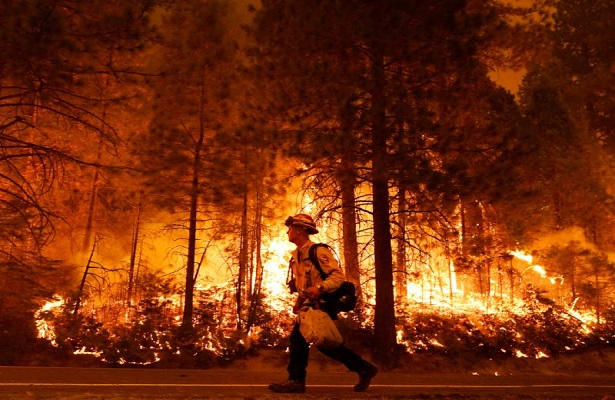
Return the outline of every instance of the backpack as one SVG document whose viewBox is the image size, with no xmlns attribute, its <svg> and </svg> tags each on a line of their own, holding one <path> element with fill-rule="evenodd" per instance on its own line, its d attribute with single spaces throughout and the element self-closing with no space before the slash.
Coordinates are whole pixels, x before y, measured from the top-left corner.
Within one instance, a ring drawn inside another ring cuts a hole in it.
<svg viewBox="0 0 615 400">
<path fill-rule="evenodd" d="M 333 319 L 337 319 L 337 313 L 342 312 L 346 312 L 354 310 L 357 300 L 355 285 L 352 282 L 344 281 L 339 288 L 332 292 L 322 293 L 319 299 L 319 304 L 323 310 L 327 312 Z M 330 246 L 324 243 L 319 243 L 311 246 L 309 250 L 309 258 L 312 263 L 319 271 L 323 280 L 327 278 L 327 276 L 322 269 L 318 260 L 316 253 L 318 247 L 325 247 L 331 250 Z"/>
</svg>

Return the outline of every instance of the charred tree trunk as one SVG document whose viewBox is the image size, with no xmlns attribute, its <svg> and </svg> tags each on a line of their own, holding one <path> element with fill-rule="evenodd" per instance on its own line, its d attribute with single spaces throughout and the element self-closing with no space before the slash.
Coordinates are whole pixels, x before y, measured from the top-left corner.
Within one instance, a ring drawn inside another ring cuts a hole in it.
<svg viewBox="0 0 615 400">
<path fill-rule="evenodd" d="M 262 241 L 263 198 L 262 197 L 261 186 L 259 185 L 256 192 L 255 223 L 255 267 L 253 279 L 250 280 L 254 282 L 250 297 L 250 305 L 248 314 L 246 330 L 249 331 L 256 322 L 257 316 L 257 311 L 259 306 L 261 289 L 262 288 L 263 268 L 261 249 Z"/>
<path fill-rule="evenodd" d="M 89 274 L 96 245 L 96 241 L 92 246 L 91 252 L 85 267 L 84 273 L 81 280 L 76 296 L 75 302 L 75 306 L 73 310 L 73 315 L 77 315 L 81 304 L 81 299 L 82 299 L 86 281 Z"/>
<path fill-rule="evenodd" d="M 201 153 L 204 142 L 205 134 L 203 111 L 201 113 L 201 120 L 198 137 L 194 145 L 194 153 L 190 194 L 188 237 L 186 269 L 184 307 L 181 326 L 182 331 L 185 335 L 192 331 L 193 325 L 192 319 L 193 315 L 194 290 L 195 278 L 196 245 L 198 224 L 198 214 L 200 187 L 201 159 Z M 205 104 L 205 81 L 201 82 L 201 109 Z"/>
<path fill-rule="evenodd" d="M 460 199 L 461 208 L 462 230 L 462 254 L 465 259 L 472 262 L 476 276 L 479 294 L 489 297 L 490 291 L 490 271 L 488 263 L 485 260 L 485 243 L 484 220 L 482 207 L 479 201 L 471 199 Z"/>
<path fill-rule="evenodd" d="M 192 328 L 193 304 L 194 296 L 196 249 L 197 215 L 199 180 L 197 172 L 193 171 L 192 186 L 190 198 L 188 237 L 188 243 L 186 267 L 185 286 L 184 308 L 181 327 L 184 332 L 189 332 Z M 195 155 L 195 167 L 197 163 Z"/>
<path fill-rule="evenodd" d="M 511 303 L 514 303 L 515 295 L 515 270 L 513 266 L 513 257 L 512 255 L 508 255 L 506 259 L 507 261 L 508 259 L 508 266 L 507 271 L 509 280 L 510 292 L 510 299 Z"/>
<path fill-rule="evenodd" d="M 134 281 L 137 247 L 138 249 L 139 234 L 140 226 L 141 204 L 142 195 L 140 192 L 137 208 L 135 220 L 134 232 L 133 236 L 129 269 L 128 285 L 127 294 L 127 307 L 129 312 L 132 305 L 132 300 L 134 288 Z"/>
<path fill-rule="evenodd" d="M 374 356 L 375 360 L 385 368 L 392 368 L 395 363 L 395 347 L 396 343 L 395 320 L 391 241 L 389 203 L 387 157 L 387 142 L 388 136 L 386 124 L 385 87 L 385 73 L 384 56 L 379 45 L 375 43 L 373 49 L 371 93 L 372 97 L 371 123 L 372 133 L 371 147 L 372 153 L 373 220 L 376 287 L 376 305 L 374 321 L 374 337 L 375 341 Z"/>
<path fill-rule="evenodd" d="M 569 272 L 570 276 L 569 277 L 571 293 L 571 303 L 574 303 L 577 297 L 576 284 L 576 268 L 575 266 L 577 261 L 575 256 L 572 256 L 569 268 Z"/>
<path fill-rule="evenodd" d="M 348 168 L 344 168 L 344 177 L 341 181 L 342 213 L 343 249 L 346 278 L 357 286 L 359 300 L 361 297 L 361 287 L 360 270 L 358 254 L 357 225 L 357 220 L 355 198 L 355 181 L 354 170 L 348 164 Z"/>
<path fill-rule="evenodd" d="M 406 219 L 407 205 L 405 197 L 406 195 L 406 187 L 401 184 L 399 188 L 398 209 L 398 228 L 397 241 L 396 262 L 395 285 L 396 302 L 401 303 L 406 300 L 407 287 L 406 246 Z"/>
<path fill-rule="evenodd" d="M 243 327 L 242 315 L 243 305 L 245 301 L 244 296 L 247 273 L 248 253 L 249 249 L 248 242 L 249 244 L 248 231 L 248 198 L 247 187 L 244 191 L 243 206 L 241 224 L 239 258 L 239 268 L 236 285 L 236 328 L 239 332 Z"/>
<path fill-rule="evenodd" d="M 449 283 L 449 297 L 450 305 L 454 307 L 454 282 L 456 278 L 454 267 L 450 259 L 451 258 L 447 256 L 446 258 L 447 262 L 447 268 Z"/>
<path fill-rule="evenodd" d="M 95 212 L 99 180 L 99 171 L 98 167 L 95 167 L 94 174 L 92 181 L 92 186 L 89 205 L 88 209 L 88 213 L 83 242 L 82 245 L 82 251 L 85 252 L 90 246 L 91 239 L 93 234 L 93 224 Z M 100 131 L 101 135 L 103 135 L 106 129 L 107 104 L 105 102 L 102 107 Z M 102 157 L 103 141 L 103 137 L 101 136 L 99 140 L 96 159 L 96 163 L 99 165 Z M 103 84 L 104 88 L 101 88 L 103 92 L 106 92 L 110 85 L 108 76 L 106 77 Z M 101 98 L 106 96 L 101 94 Z"/>
<path fill-rule="evenodd" d="M 595 307 L 596 321 L 599 325 L 601 321 L 601 293 L 602 289 L 600 283 L 600 271 L 599 262 L 596 260 L 594 263 L 594 282 L 596 290 L 595 293 Z"/>
<path fill-rule="evenodd" d="M 89 203 L 88 207 L 86 224 L 84 233 L 84 237 L 82 245 L 82 251 L 85 252 L 90 246 L 91 240 L 93 233 L 93 223 L 95 212 L 97 195 L 98 191 L 99 173 L 98 167 L 95 167 L 94 171 L 94 175 L 92 179 L 92 183 Z M 98 146 L 96 162 L 99 163 L 101 158 L 102 147 L 103 145 L 101 140 Z"/>
<path fill-rule="evenodd" d="M 358 252 L 356 201 L 355 195 L 356 179 L 354 149 L 355 147 L 353 143 L 344 143 L 344 147 L 352 151 L 346 151 L 342 154 L 341 165 L 338 177 L 341 189 L 342 213 L 343 253 L 346 279 L 354 283 L 357 289 L 357 295 L 360 302 L 362 297 L 359 259 Z M 348 140 L 354 140 L 352 132 L 353 118 L 353 108 L 351 100 L 348 100 L 340 110 L 340 118 L 342 129 L 342 137 Z"/>
<path fill-rule="evenodd" d="M 408 191 L 409 183 L 401 175 L 398 179 L 397 218 L 396 253 L 394 277 L 395 287 L 395 301 L 400 304 L 406 302 L 407 298 L 408 279 L 407 256 L 406 228 L 408 216 L 408 203 L 406 197 Z M 409 98 L 408 94 L 401 90 L 397 95 L 399 104 L 404 104 L 406 107 L 397 107 L 395 114 L 396 133 L 397 137 L 392 142 L 396 143 L 396 150 L 397 154 L 413 154 L 413 152 L 405 139 L 407 137 L 416 135 L 408 127 L 408 121 L 413 121 L 416 119 L 415 112 L 416 105 Z M 393 79 L 396 81 L 403 81 L 404 77 L 403 67 L 399 66 L 395 70 L 395 75 Z"/>
</svg>

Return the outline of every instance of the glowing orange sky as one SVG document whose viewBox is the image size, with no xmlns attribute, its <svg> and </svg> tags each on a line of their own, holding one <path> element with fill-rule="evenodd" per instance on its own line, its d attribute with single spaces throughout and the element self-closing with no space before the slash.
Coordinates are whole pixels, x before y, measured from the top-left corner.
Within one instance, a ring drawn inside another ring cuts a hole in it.
<svg viewBox="0 0 615 400">
<path fill-rule="evenodd" d="M 499 70 L 492 73 L 492 78 L 494 81 L 514 94 L 516 94 L 524 74 L 525 74 L 525 70 L 516 71 L 512 70 Z"/>
<path fill-rule="evenodd" d="M 492 79 L 503 87 L 515 94 L 518 92 L 518 89 L 521 82 L 525 73 L 525 69 L 517 71 L 511 70 L 499 70 L 492 73 Z M 519 7 L 527 7 L 531 6 L 534 2 L 534 0 L 503 0 L 504 3 L 508 3 L 511 5 Z"/>
</svg>

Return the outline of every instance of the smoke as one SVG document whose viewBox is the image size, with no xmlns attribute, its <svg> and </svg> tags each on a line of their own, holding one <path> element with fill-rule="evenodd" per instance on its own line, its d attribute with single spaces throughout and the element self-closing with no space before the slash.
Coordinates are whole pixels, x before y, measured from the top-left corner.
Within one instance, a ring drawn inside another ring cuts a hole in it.
<svg viewBox="0 0 615 400">
<path fill-rule="evenodd" d="M 582 228 L 578 227 L 572 227 L 561 231 L 557 231 L 543 237 L 535 242 L 532 247 L 535 250 L 543 250 L 556 245 L 563 246 L 561 245 L 566 245 L 571 242 L 577 242 L 580 248 L 590 250 L 591 252 L 599 254 L 604 253 L 610 262 L 615 262 L 615 252 L 608 252 L 601 249 L 589 241 L 587 239 Z"/>
</svg>

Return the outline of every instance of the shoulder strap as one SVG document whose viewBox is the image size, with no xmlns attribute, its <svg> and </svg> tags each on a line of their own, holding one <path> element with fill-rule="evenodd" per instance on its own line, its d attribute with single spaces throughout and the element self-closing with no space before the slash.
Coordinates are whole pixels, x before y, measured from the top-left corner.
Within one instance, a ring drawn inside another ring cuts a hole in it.
<svg viewBox="0 0 615 400">
<path fill-rule="evenodd" d="M 326 279 L 327 275 L 323 271 L 318 259 L 316 252 L 318 247 L 323 247 L 330 248 L 327 244 L 323 243 L 316 243 L 311 246 L 308 252 L 309 258 L 312 263 L 318 270 L 323 280 Z"/>
<path fill-rule="evenodd" d="M 294 273 L 291 266 L 294 259 L 292 256 L 291 259 L 289 261 L 287 273 L 287 281 L 294 279 Z"/>
</svg>

